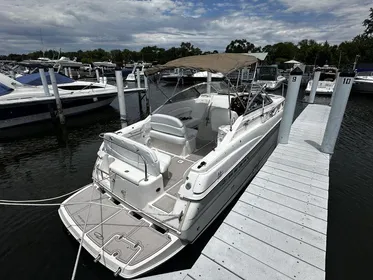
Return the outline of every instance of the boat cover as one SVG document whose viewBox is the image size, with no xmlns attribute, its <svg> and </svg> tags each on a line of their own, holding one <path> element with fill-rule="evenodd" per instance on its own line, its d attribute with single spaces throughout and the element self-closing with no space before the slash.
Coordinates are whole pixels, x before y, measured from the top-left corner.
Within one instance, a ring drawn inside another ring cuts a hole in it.
<svg viewBox="0 0 373 280">
<path fill-rule="evenodd" d="M 10 88 L 0 83 L 0 96 L 6 95 L 6 94 L 10 93 L 13 89 Z"/>
<path fill-rule="evenodd" d="M 177 68 L 181 68 L 194 69 L 200 71 L 205 71 L 213 73 L 221 73 L 226 75 L 234 71 L 242 68 L 247 67 L 257 62 L 257 58 L 253 56 L 244 54 L 232 53 L 223 53 L 219 54 L 214 54 L 191 56 L 180 58 L 166 63 L 166 64 L 159 66 L 150 68 L 145 71 L 145 75 L 149 76 L 161 71 L 167 70 L 171 70 Z"/>
<path fill-rule="evenodd" d="M 40 78 L 40 73 L 32 73 L 34 74 L 30 74 L 22 76 L 16 79 L 20 83 L 29 85 L 38 86 L 42 85 L 41 76 Z M 64 75 L 58 74 L 60 73 L 55 73 L 57 84 L 61 84 L 70 83 L 74 82 L 74 80 Z M 45 72 L 46 77 L 48 84 L 52 84 L 51 83 L 49 75 L 49 72 Z"/>
</svg>

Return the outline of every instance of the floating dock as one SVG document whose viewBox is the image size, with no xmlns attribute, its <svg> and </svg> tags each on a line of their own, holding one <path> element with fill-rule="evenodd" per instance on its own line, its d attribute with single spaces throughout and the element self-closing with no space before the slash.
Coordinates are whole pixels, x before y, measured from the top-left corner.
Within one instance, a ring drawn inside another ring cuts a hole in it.
<svg viewBox="0 0 373 280">
<path fill-rule="evenodd" d="M 330 111 L 330 106 L 309 104 L 292 125 L 288 144 L 279 144 L 267 161 L 252 181 L 214 235 L 203 250 L 201 255 L 191 269 L 147 277 L 141 279 L 152 280 L 165 279 L 172 280 L 183 279 L 187 280 L 194 279 L 214 280 L 239 279 L 313 279 L 318 280 L 325 279 L 325 270 L 327 227 L 329 176 L 330 155 L 321 152 L 320 148 Z"/>
</svg>

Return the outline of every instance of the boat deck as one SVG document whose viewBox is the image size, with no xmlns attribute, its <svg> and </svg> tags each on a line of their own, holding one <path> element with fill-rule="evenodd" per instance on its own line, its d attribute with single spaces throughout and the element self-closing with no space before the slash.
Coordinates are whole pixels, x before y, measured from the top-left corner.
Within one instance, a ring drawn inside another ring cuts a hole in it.
<svg viewBox="0 0 373 280">
<path fill-rule="evenodd" d="M 88 239 L 98 247 L 97 252 L 102 252 L 104 258 L 105 255 L 114 257 L 124 265 L 135 265 L 143 260 L 159 251 L 171 242 L 170 236 L 159 231 L 139 216 L 134 214 L 115 202 L 112 198 L 98 189 L 92 184 L 68 200 L 64 208 L 68 213 L 68 216 L 74 221 L 73 225 L 78 227 L 80 231 L 86 232 L 85 240 Z M 85 246 L 88 246 L 85 241 Z M 88 204 L 92 201 L 91 205 Z"/>
<path fill-rule="evenodd" d="M 330 107 L 322 105 L 309 105 L 293 124 L 288 145 L 280 144 L 247 188 L 225 220 L 203 250 L 201 255 L 191 269 L 143 278 L 148 280 L 165 279 L 265 279 L 325 279 L 325 270 L 329 176 L 330 156 L 319 151 L 328 118 Z"/>
</svg>

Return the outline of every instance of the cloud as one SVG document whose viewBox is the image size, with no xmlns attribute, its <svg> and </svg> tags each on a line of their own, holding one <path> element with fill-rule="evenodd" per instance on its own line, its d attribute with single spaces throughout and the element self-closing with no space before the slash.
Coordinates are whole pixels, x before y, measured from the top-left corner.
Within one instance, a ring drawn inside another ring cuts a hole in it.
<svg viewBox="0 0 373 280">
<path fill-rule="evenodd" d="M 107 49 L 122 48 L 139 49 L 147 45 L 157 45 L 163 47 L 177 46 L 183 41 L 188 41 L 205 50 L 224 50 L 231 40 L 245 38 L 256 45 L 272 44 L 281 41 L 298 41 L 305 38 L 336 43 L 353 38 L 363 30 L 361 21 L 368 16 L 370 1 L 362 0 L 266 0 L 255 1 L 241 0 L 219 2 L 207 0 L 113 0 L 108 2 L 100 0 L 81 0 L 77 1 L 65 0 L 1 0 L 0 5 L 0 54 L 35 51 L 42 48 L 41 37 L 45 49 L 53 48 L 65 51 L 81 49 L 103 48 Z"/>
</svg>

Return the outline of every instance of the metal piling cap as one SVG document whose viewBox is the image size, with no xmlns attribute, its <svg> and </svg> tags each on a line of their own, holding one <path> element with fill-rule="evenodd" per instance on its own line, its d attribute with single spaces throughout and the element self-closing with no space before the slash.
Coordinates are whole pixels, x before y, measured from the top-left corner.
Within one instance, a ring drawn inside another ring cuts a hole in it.
<svg viewBox="0 0 373 280">
<path fill-rule="evenodd" d="M 355 77 L 356 73 L 350 70 L 342 70 L 339 76 L 342 77 Z"/>
<path fill-rule="evenodd" d="M 298 67 L 297 67 L 291 71 L 290 74 L 290 75 L 295 76 L 301 76 L 303 75 L 303 71 Z"/>
</svg>

